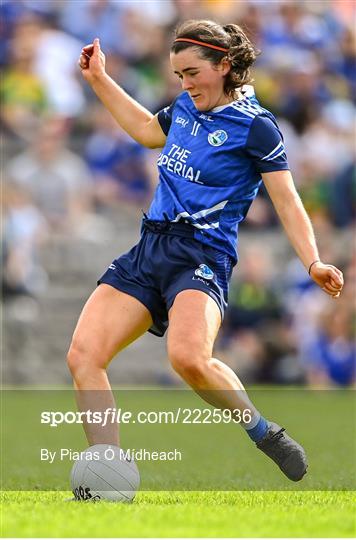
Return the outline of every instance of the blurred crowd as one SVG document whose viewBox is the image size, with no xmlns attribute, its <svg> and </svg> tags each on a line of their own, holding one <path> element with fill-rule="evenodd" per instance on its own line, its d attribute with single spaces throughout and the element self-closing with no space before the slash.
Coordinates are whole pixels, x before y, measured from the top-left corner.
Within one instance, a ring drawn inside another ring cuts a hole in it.
<svg viewBox="0 0 356 540">
<path fill-rule="evenodd" d="M 169 65 L 169 50 L 173 30 L 178 22 L 190 18 L 205 18 L 240 24 L 261 52 L 254 70 L 255 91 L 260 103 L 275 114 L 285 138 L 288 156 L 295 182 L 320 239 L 322 256 L 342 268 L 346 277 L 346 288 L 340 300 L 333 302 L 314 286 L 297 260 L 290 254 L 287 261 L 275 259 L 265 242 L 246 249 L 231 284 L 230 305 L 218 345 L 220 355 L 238 372 L 250 380 L 277 383 L 297 383 L 351 385 L 355 375 L 355 348 L 353 339 L 355 258 L 352 241 L 355 212 L 355 143 L 356 57 L 355 6 L 353 0 L 292 1 L 263 2 L 252 0 L 54 0 L 3 0 L 0 7 L 1 47 L 1 117 L 5 158 L 3 173 L 4 224 L 3 229 L 3 290 L 5 299 L 18 295 L 39 296 L 49 286 L 46 272 L 39 262 L 40 249 L 54 235 L 85 237 L 86 225 L 93 216 L 104 216 L 109 222 L 120 208 L 144 209 L 148 207 L 156 181 L 155 152 L 143 148 L 121 131 L 82 79 L 77 63 L 82 46 L 99 37 L 106 56 L 108 73 L 136 99 L 154 113 L 168 105 L 181 89 Z M 268 197 L 262 188 L 242 229 L 257 238 L 279 226 Z"/>
</svg>

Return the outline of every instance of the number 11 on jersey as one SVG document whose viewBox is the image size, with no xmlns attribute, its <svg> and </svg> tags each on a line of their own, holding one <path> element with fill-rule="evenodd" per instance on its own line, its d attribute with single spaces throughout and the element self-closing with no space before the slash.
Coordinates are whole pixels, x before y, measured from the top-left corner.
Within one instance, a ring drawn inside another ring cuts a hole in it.
<svg viewBox="0 0 356 540">
<path fill-rule="evenodd" d="M 194 123 L 191 131 L 191 135 L 196 136 L 197 136 L 198 131 L 201 126 L 202 125 L 198 122 L 194 121 Z"/>
</svg>

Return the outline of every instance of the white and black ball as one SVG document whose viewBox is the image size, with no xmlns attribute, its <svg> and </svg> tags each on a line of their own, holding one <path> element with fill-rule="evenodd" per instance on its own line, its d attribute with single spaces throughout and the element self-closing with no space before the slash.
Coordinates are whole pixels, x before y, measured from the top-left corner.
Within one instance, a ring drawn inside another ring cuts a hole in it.
<svg viewBox="0 0 356 540">
<path fill-rule="evenodd" d="M 71 486 L 75 499 L 94 502 L 101 500 L 120 502 L 131 502 L 135 496 L 140 483 L 140 475 L 136 464 L 133 459 L 130 459 L 129 453 L 114 445 L 98 444 L 88 448 L 84 451 L 80 453 L 80 457 L 74 464 L 71 473 Z"/>
</svg>

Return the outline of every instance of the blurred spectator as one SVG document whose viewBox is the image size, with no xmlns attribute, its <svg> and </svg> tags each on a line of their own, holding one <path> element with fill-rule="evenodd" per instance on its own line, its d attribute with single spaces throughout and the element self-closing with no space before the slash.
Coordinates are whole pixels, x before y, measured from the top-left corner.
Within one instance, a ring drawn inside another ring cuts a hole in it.
<svg viewBox="0 0 356 540">
<path fill-rule="evenodd" d="M 160 65 L 162 82 L 165 90 L 164 95 L 160 97 L 160 101 L 156 102 L 156 107 L 152 111 L 156 112 L 170 105 L 181 91 L 181 86 L 179 80 L 177 76 L 173 71 L 168 56 L 161 61 Z"/>
<path fill-rule="evenodd" d="M 329 72 L 331 73 L 338 74 L 344 78 L 349 87 L 346 97 L 350 99 L 355 103 L 356 99 L 356 36 L 355 27 L 349 26 L 344 29 L 340 44 L 339 54 L 337 54 L 329 60 L 326 58 L 326 64 Z M 352 23 L 348 20 L 348 24 Z M 352 18 L 354 20 L 354 13 Z"/>
<path fill-rule="evenodd" d="M 278 299 L 271 280 L 272 270 L 271 265 L 271 261 L 267 252 L 261 248 L 250 247 L 245 253 L 243 262 L 241 262 L 241 267 L 234 277 L 230 285 L 229 296 L 229 305 L 226 318 L 226 327 L 236 331 L 242 328 L 247 328 L 256 329 L 267 320 L 279 319 L 281 313 Z"/>
<path fill-rule="evenodd" d="M 343 303 L 339 306 L 333 307 L 321 315 L 319 322 L 319 328 L 314 340 L 311 344 L 309 353 L 309 362 L 305 364 L 307 379 L 310 385 L 328 385 L 333 384 L 341 386 L 348 386 L 355 383 L 356 363 L 356 349 L 352 333 L 352 314 L 349 308 Z"/>
<path fill-rule="evenodd" d="M 355 256 L 346 269 L 345 274 L 346 285 L 340 300 L 335 306 L 333 302 L 328 302 L 326 309 L 322 310 L 317 318 L 315 332 L 305 350 L 303 362 L 309 384 L 316 386 L 328 386 L 332 385 L 349 386 L 356 382 L 356 350 L 354 326 L 355 316 L 355 298 L 356 258 Z"/>
<path fill-rule="evenodd" d="M 335 178 L 331 188 L 331 213 L 332 219 L 336 226 L 341 227 L 346 227 L 353 224 L 355 222 L 356 212 L 356 165 L 353 161 L 343 166 L 343 168 Z"/>
<path fill-rule="evenodd" d="M 166 47 L 165 33 L 161 27 L 155 27 L 152 33 L 147 33 L 144 46 L 137 53 L 137 57 L 133 61 L 139 77 L 139 86 L 136 90 L 135 94 L 141 103 L 150 109 L 155 109 L 159 101 L 165 94 L 166 90 L 162 76 L 162 52 Z M 136 29 L 140 32 L 145 30 L 145 28 L 140 28 L 138 24 Z M 134 27 L 137 21 L 129 21 Z M 141 20 L 139 15 L 135 14 L 138 20 Z"/>
<path fill-rule="evenodd" d="M 143 20 L 145 20 L 147 25 L 152 24 L 169 27 L 174 22 L 176 15 L 176 4 L 175 0 L 165 0 L 164 5 L 164 9 L 162 9 L 162 4 L 161 0 L 151 0 L 148 2 L 134 3 L 130 0 L 122 0 L 121 4 L 126 6 L 138 12 Z"/>
<path fill-rule="evenodd" d="M 316 120 L 320 113 L 323 103 L 327 102 L 330 98 L 330 94 L 323 80 L 320 76 L 320 66 L 315 56 L 309 53 L 298 54 L 297 64 L 288 68 L 283 79 L 283 83 L 279 108 L 280 114 L 289 120 L 298 134 L 303 134 L 310 123 Z"/>
<path fill-rule="evenodd" d="M 277 216 L 264 185 L 262 184 L 256 199 L 253 202 L 248 213 L 246 220 L 241 224 L 240 228 L 242 232 L 246 229 L 262 229 L 274 227 L 278 222 Z"/>
<path fill-rule="evenodd" d="M 86 158 L 94 179 L 94 195 L 97 209 L 114 207 L 121 203 L 132 203 L 141 207 L 146 205 L 151 194 L 150 181 L 148 174 L 146 159 L 147 151 L 126 134 L 108 112 L 100 107 L 96 107 L 93 116 L 93 124 L 94 130 L 86 145 L 85 152 Z"/>
<path fill-rule="evenodd" d="M 83 44 L 64 32 L 56 28 L 47 20 L 39 18 L 38 27 L 37 46 L 34 67 L 34 71 L 44 84 L 50 107 L 53 113 L 67 117 L 75 117 L 84 111 L 85 103 L 83 90 L 79 81 L 80 76 L 77 64 L 78 56 Z"/>
<path fill-rule="evenodd" d="M 41 80 L 34 72 L 34 66 L 38 29 L 36 20 L 32 17 L 21 18 L 16 26 L 10 44 L 9 65 L 5 70 L 2 78 L 1 93 L 1 117 L 9 133 L 27 141 L 31 140 L 34 131 L 38 126 L 40 119 L 47 107 L 47 100 L 45 88 Z"/>
<path fill-rule="evenodd" d="M 79 2 L 64 2 L 59 17 L 61 28 L 79 40 L 82 46 L 92 42 L 95 37 L 99 37 L 104 51 L 114 53 L 120 52 L 120 44 L 124 29 L 121 16 L 123 11 L 120 2 L 113 0 L 82 0 Z"/>
<path fill-rule="evenodd" d="M 218 345 L 219 350 L 217 354 L 224 359 L 233 370 L 246 380 L 259 382 L 282 383 L 294 383 L 302 381 L 302 375 L 296 360 L 295 344 L 284 316 L 278 283 L 273 283 L 275 272 L 272 265 L 271 254 L 263 245 L 249 247 L 244 254 L 242 262 L 238 264 L 237 272 L 233 276 L 229 293 L 229 304 Z"/>
<path fill-rule="evenodd" d="M 309 278 L 299 260 L 295 259 L 288 264 L 285 274 L 285 291 L 283 296 L 285 312 L 289 314 L 291 324 L 291 330 L 297 344 L 299 363 L 305 373 L 309 384 L 328 386 L 335 384 L 340 385 L 348 385 L 354 383 L 355 371 L 355 347 L 353 331 L 353 326 L 355 318 L 355 293 L 356 259 L 355 256 L 346 266 L 345 275 L 345 286 L 340 299 L 336 302 L 322 292 Z M 327 231 L 332 232 L 331 225 L 325 220 L 322 234 L 317 227 L 316 231 L 325 240 L 320 245 L 321 258 L 325 260 L 331 260 L 341 268 L 345 266 L 342 262 L 346 256 L 350 257 L 350 252 L 346 255 L 341 246 L 340 252 L 343 258 L 339 261 L 332 241 Z"/>
<path fill-rule="evenodd" d="M 27 191 L 46 219 L 53 231 L 72 233 L 78 228 L 91 207 L 91 193 L 90 174 L 83 160 L 78 156 L 66 148 L 66 140 L 68 125 L 64 119 L 52 117 L 45 120 L 34 137 L 30 147 L 24 152 L 10 160 L 7 167 L 7 171 L 9 178 Z"/>
<path fill-rule="evenodd" d="M 309 162 L 315 172 L 317 177 L 321 175 L 331 178 L 341 170 L 345 164 L 350 163 L 354 158 L 354 129 L 356 117 L 352 105 L 346 102 L 334 100 L 322 109 L 320 117 L 315 121 L 311 122 L 300 140 L 302 153 L 301 160 Z M 333 148 L 332 152 L 329 150 Z"/>
<path fill-rule="evenodd" d="M 30 196 L 25 190 L 14 183 L 8 183 L 4 186 L 3 193 L 4 211 L 3 236 L 2 242 L 3 246 L 2 259 L 3 266 L 2 281 L 2 290 L 4 299 L 19 295 L 37 295 L 45 290 L 47 282 L 47 276 L 45 271 L 39 263 L 39 250 L 46 238 L 46 227 L 45 220 L 33 203 Z"/>
<path fill-rule="evenodd" d="M 0 4 L 0 52 L 1 50 L 0 59 L 0 66 L 2 67 L 8 65 L 11 61 L 12 37 L 21 17 L 24 12 L 24 8 L 21 2 L 14 2 L 10 0 L 3 0 Z"/>
<path fill-rule="evenodd" d="M 330 37 L 326 20 L 313 14 L 311 8 L 296 1 L 291 0 L 289 1 L 284 1 L 274 4 L 275 12 L 269 20 L 269 24 L 264 27 L 264 41 L 267 47 L 279 46 L 292 49 L 319 49 L 326 45 Z"/>
</svg>

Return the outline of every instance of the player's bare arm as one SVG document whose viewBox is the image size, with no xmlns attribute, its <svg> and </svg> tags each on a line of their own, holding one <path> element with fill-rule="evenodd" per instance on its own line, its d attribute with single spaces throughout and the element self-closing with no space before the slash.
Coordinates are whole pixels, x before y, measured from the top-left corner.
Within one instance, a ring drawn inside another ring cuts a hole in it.
<svg viewBox="0 0 356 540">
<path fill-rule="evenodd" d="M 283 226 L 292 245 L 305 267 L 310 273 L 311 278 L 328 294 L 334 298 L 339 297 L 343 286 L 343 274 L 339 269 L 332 265 L 321 262 L 311 222 L 295 187 L 291 173 L 287 170 L 262 173 L 264 183 Z"/>
<path fill-rule="evenodd" d="M 112 115 L 121 127 L 133 138 L 139 143 L 149 148 L 159 148 L 164 146 L 166 138 L 156 116 L 151 113 L 126 93 L 105 71 L 105 56 L 100 47 L 99 39 L 95 39 L 93 43 L 88 45 L 83 48 L 78 62 L 84 78 L 89 83 L 93 90 L 106 108 Z"/>
</svg>

